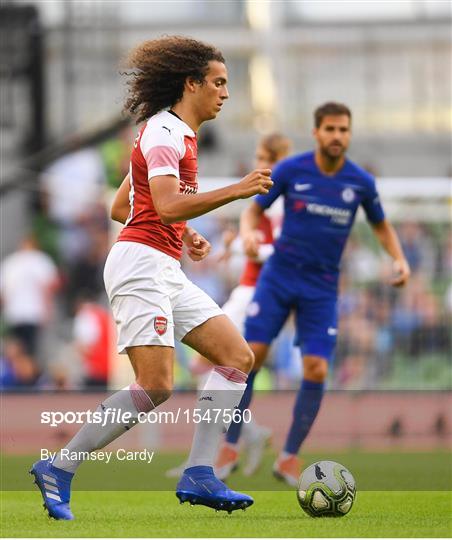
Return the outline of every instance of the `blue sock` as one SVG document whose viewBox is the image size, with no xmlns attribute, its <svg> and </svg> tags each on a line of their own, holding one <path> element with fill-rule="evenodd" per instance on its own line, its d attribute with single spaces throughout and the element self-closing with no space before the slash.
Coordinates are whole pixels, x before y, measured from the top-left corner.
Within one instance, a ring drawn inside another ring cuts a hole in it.
<svg viewBox="0 0 452 540">
<path fill-rule="evenodd" d="M 238 408 L 243 414 L 244 410 L 248 408 L 251 402 L 253 392 L 253 388 L 254 382 L 257 372 L 253 370 L 248 374 L 247 385 L 239 405 Z M 241 432 L 242 422 L 235 422 L 233 421 L 230 426 L 227 433 L 226 437 L 226 441 L 231 444 L 235 444 L 238 442 Z M 240 415 L 242 418 L 242 414 Z"/>
<path fill-rule="evenodd" d="M 292 423 L 286 441 L 284 451 L 290 454 L 297 454 L 303 442 L 307 436 L 313 424 L 319 410 L 324 391 L 324 383 L 319 383 L 303 379 L 294 405 Z"/>
</svg>

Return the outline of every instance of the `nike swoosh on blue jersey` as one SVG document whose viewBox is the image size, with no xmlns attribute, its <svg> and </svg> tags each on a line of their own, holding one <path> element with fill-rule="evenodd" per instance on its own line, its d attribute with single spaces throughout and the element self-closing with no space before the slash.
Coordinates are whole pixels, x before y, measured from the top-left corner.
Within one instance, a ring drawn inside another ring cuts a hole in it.
<svg viewBox="0 0 452 540">
<path fill-rule="evenodd" d="M 295 183 L 294 188 L 297 191 L 304 191 L 311 188 L 312 186 L 312 184 L 303 184 Z"/>
</svg>

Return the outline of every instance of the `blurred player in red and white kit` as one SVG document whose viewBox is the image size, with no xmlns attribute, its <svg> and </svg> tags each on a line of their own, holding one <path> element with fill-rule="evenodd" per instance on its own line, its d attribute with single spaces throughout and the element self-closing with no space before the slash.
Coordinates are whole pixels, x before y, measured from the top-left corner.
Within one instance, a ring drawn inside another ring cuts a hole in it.
<svg viewBox="0 0 452 540">
<path fill-rule="evenodd" d="M 275 224 L 269 216 L 262 214 L 258 226 L 260 237 L 260 243 L 258 253 L 255 258 L 247 258 L 239 280 L 239 285 L 232 291 L 228 300 L 222 308 L 241 331 L 242 331 L 248 305 L 252 298 L 257 281 L 263 264 L 273 252 L 273 245 Z M 284 135 L 277 133 L 272 134 L 262 137 L 257 146 L 255 158 L 255 164 L 257 168 L 272 168 L 282 159 L 289 155 L 291 148 L 291 141 Z M 245 250 L 240 237 L 236 236 L 231 242 L 226 242 L 226 253 L 232 254 L 244 254 Z"/>
<path fill-rule="evenodd" d="M 256 284 L 263 264 L 273 252 L 273 231 L 274 225 L 268 215 L 262 214 L 258 228 L 261 235 L 261 242 L 256 258 L 247 258 L 239 281 L 239 285 L 233 289 L 228 300 L 222 307 L 224 312 L 243 334 L 247 308 L 253 296 Z M 251 418 L 250 422 L 243 423 L 241 435 L 243 439 L 243 444 L 247 459 L 242 472 L 247 476 L 252 475 L 260 465 L 264 449 L 269 440 L 271 433 L 269 429 L 259 425 Z M 272 133 L 261 138 L 258 143 L 255 156 L 255 166 L 259 169 L 273 168 L 279 161 L 289 155 L 291 148 L 291 142 L 287 137 L 279 133 Z M 215 466 L 217 476 L 222 480 L 227 477 L 238 462 L 238 451 L 230 445 L 223 445 Z M 211 364 L 204 356 L 196 355 L 191 366 L 192 373 L 198 378 L 198 386 L 202 387 L 211 370 Z M 224 238 L 225 250 L 224 259 L 234 255 L 244 255 L 244 249 L 241 238 L 232 231 L 227 231 L 232 234 L 225 234 Z M 185 463 L 166 472 L 168 477 L 178 477 L 185 467 Z M 235 429 L 233 422 L 228 431 L 227 437 L 233 437 Z M 233 461 L 230 452 L 234 452 Z"/>
<path fill-rule="evenodd" d="M 260 243 L 256 257 L 247 259 L 237 287 L 232 291 L 228 301 L 221 307 L 243 334 L 245 321 L 248 307 L 253 297 L 256 285 L 264 262 L 272 255 L 274 236 L 278 234 L 277 220 L 272 220 L 264 212 L 260 218 L 257 229 L 260 234 Z M 246 457 L 243 472 L 246 476 L 252 475 L 258 468 L 262 459 L 264 449 L 270 438 L 272 432 L 267 428 L 259 425 L 251 418 L 251 422 L 241 422 L 241 434 Z M 256 150 L 256 168 L 273 168 L 279 161 L 287 157 L 292 149 L 291 141 L 285 136 L 279 133 L 274 133 L 264 137 L 260 140 Z M 216 473 L 220 479 L 226 479 L 238 465 L 239 459 L 238 442 L 240 434 L 237 429 L 237 424 L 232 422 L 226 435 L 226 442 L 221 447 L 215 465 Z M 240 237 L 236 237 L 229 248 L 233 252 L 241 251 L 245 248 Z M 249 376 L 254 376 L 255 372 L 251 371 Z"/>
<path fill-rule="evenodd" d="M 228 429 L 233 409 L 240 403 L 254 359 L 248 346 L 236 327 L 209 296 L 187 279 L 181 269 L 179 261 L 184 243 L 192 260 L 202 260 L 210 250 L 209 242 L 184 222 L 235 200 L 268 193 L 272 185 L 270 169 L 256 169 L 234 185 L 198 194 L 196 133 L 202 123 L 215 118 L 228 97 L 226 65 L 221 52 L 214 47 L 189 38 L 170 36 L 142 43 L 130 54 L 129 95 L 124 108 L 136 116 L 138 122 L 145 121 L 135 141 L 129 173 L 130 187 L 130 210 L 125 226 L 107 258 L 104 274 L 105 283 L 118 331 L 118 350 L 128 353 L 137 381 L 102 402 L 97 411 L 106 417 L 114 410 L 129 413 L 129 421 L 121 423 L 86 424 L 58 454 L 53 462 L 42 460 L 34 464 L 32 470 L 50 515 L 58 519 L 74 519 L 69 506 L 71 478 L 87 453 L 104 447 L 136 424 L 140 413 L 148 413 L 170 397 L 173 383 L 174 339 L 182 341 L 210 360 L 215 365 L 196 404 L 204 421 L 196 424 L 192 447 L 186 468 L 177 486 L 176 494 L 181 502 L 187 501 L 230 512 L 253 504 L 252 497 L 231 490 L 214 475 L 213 466 L 222 433 Z"/>
<path fill-rule="evenodd" d="M 85 371 L 84 378 L 84 384 L 85 388 L 101 390 L 107 389 L 110 368 L 109 364 L 110 350 L 110 341 L 112 333 L 112 322 L 110 313 L 101 305 L 97 303 L 89 292 L 85 292 L 80 294 L 76 300 L 76 310 L 73 325 L 73 330 L 74 344 L 83 361 Z"/>
</svg>

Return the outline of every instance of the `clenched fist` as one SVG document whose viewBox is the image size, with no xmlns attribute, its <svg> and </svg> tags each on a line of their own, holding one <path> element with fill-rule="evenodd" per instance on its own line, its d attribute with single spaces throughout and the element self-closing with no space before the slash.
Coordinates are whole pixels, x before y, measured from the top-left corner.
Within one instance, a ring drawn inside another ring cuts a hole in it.
<svg viewBox="0 0 452 540">
<path fill-rule="evenodd" d="M 238 191 L 238 198 L 248 198 L 260 194 L 267 194 L 273 185 L 270 175 L 271 175 L 271 169 L 257 169 L 246 175 L 237 185 Z"/>
<path fill-rule="evenodd" d="M 393 264 L 393 268 L 394 276 L 392 280 L 391 279 L 391 284 L 395 287 L 400 287 L 405 285 L 408 280 L 410 276 L 410 268 L 408 263 L 404 258 L 399 260 L 395 260 Z"/>
<path fill-rule="evenodd" d="M 186 227 L 183 236 L 183 241 L 188 249 L 188 255 L 190 259 L 196 262 L 204 259 L 209 253 L 211 249 L 211 244 L 201 235 L 196 231 L 190 227 Z"/>
</svg>

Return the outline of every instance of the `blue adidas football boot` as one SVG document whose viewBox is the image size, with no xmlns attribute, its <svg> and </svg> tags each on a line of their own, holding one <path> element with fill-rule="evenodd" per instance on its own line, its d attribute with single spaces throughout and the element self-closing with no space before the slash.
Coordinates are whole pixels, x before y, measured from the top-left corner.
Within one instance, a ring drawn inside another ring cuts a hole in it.
<svg viewBox="0 0 452 540">
<path fill-rule="evenodd" d="M 74 474 L 55 467 L 52 465 L 50 460 L 43 460 L 35 462 L 29 473 L 35 477 L 35 483 L 40 489 L 44 502 L 44 508 L 48 511 L 49 517 L 59 520 L 73 520 L 74 518 L 69 506 L 71 482 Z"/>
<path fill-rule="evenodd" d="M 218 510 L 228 511 L 229 515 L 232 511 L 241 509 L 244 510 L 255 502 L 250 496 L 240 493 L 231 490 L 221 481 L 214 475 L 213 468 L 208 466 L 194 466 L 185 470 L 176 488 L 176 495 L 182 504 L 187 501 L 192 505 L 203 505 Z"/>
</svg>

